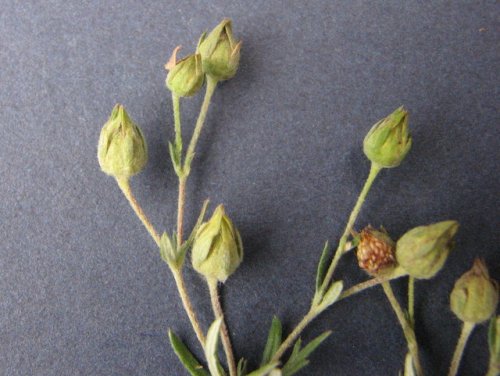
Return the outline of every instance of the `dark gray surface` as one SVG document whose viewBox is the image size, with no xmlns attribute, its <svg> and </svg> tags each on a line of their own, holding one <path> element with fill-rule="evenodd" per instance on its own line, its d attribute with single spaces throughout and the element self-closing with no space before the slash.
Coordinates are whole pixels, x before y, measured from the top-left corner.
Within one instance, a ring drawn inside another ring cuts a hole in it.
<svg viewBox="0 0 500 376">
<path fill-rule="evenodd" d="M 233 18 L 236 35 L 244 40 L 240 71 L 216 92 L 188 186 L 187 223 L 191 227 L 204 198 L 209 197 L 214 205 L 222 202 L 241 231 L 246 253 L 245 262 L 224 288 L 224 300 L 237 354 L 248 358 L 252 367 L 258 364 L 272 314 L 280 316 L 289 331 L 309 307 L 317 258 L 325 239 L 336 242 L 369 167 L 360 149 L 363 137 L 373 123 L 403 103 L 410 111 L 415 146 L 401 167 L 383 172 L 362 212 L 357 226 L 383 224 L 396 238 L 410 227 L 450 218 L 461 221 L 456 250 L 444 269 L 435 279 L 417 284 L 417 330 L 428 375 L 445 374 L 461 326 L 448 309 L 448 296 L 454 282 L 470 266 L 475 255 L 485 257 L 495 278 L 499 279 L 498 160 L 498 26 L 499 8 L 495 1 L 418 2 L 414 1 L 224 1 L 133 2 L 2 1 L 0 8 L 0 374 L 9 375 L 184 375 L 167 341 L 166 330 L 171 326 L 200 355 L 198 347 L 184 314 L 171 277 L 152 242 L 112 180 L 99 171 L 96 156 L 97 137 L 115 102 L 123 103 L 142 128 L 148 140 L 151 158 L 145 171 L 131 181 L 138 199 L 159 230 L 175 227 L 176 181 L 165 147 L 173 134 L 170 98 L 164 86 L 164 64 L 175 45 L 185 45 L 184 54 L 192 50 L 201 32 L 216 25 L 225 16 Z M 375 289 L 332 308 L 304 332 L 307 340 L 329 328 L 334 333 L 312 358 L 312 364 L 302 375 L 396 375 L 403 362 L 405 343 L 394 316 L 380 289 Z M 463 362 L 462 375 L 483 375 L 487 363 L 486 328 L 483 324 L 473 334 Z M 205 326 L 212 320 L 205 286 L 189 265 L 186 276 L 193 301 Z M 365 279 L 351 255 L 342 260 L 338 276 L 349 285 Z M 200 104 L 200 98 L 183 101 L 184 132 L 190 132 Z M 395 282 L 396 292 L 404 302 L 404 284 Z"/>
</svg>

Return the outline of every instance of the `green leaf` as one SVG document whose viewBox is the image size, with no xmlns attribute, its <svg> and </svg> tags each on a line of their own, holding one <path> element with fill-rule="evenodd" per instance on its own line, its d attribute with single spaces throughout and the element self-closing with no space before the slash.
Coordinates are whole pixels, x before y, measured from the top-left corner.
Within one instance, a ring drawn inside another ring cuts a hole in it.
<svg viewBox="0 0 500 376">
<path fill-rule="evenodd" d="M 210 374 L 205 370 L 203 368 L 193 355 L 180 339 L 169 329 L 168 333 L 171 345 L 174 351 L 184 366 L 192 376 L 210 376 Z"/>
<path fill-rule="evenodd" d="M 296 373 L 301 369 L 309 364 L 309 360 L 307 358 L 331 333 L 331 331 L 327 331 L 314 339 L 310 342 L 301 350 L 301 338 L 297 341 L 294 347 L 291 355 L 289 359 L 282 369 L 282 376 L 290 376 Z"/>
<path fill-rule="evenodd" d="M 237 376 L 245 376 L 247 371 L 247 360 L 243 358 L 241 358 L 238 363 L 237 368 Z"/>
<path fill-rule="evenodd" d="M 318 293 L 323 283 L 326 274 L 328 262 L 330 257 L 329 256 L 330 252 L 329 251 L 329 245 L 328 241 L 326 241 L 319 261 L 317 270 L 316 279 L 316 293 Z"/>
<path fill-rule="evenodd" d="M 164 232 L 161 237 L 160 242 L 160 254 L 163 260 L 168 263 L 172 267 L 176 267 L 178 260 L 176 249 L 176 243 L 172 241 L 166 232 Z"/>
<path fill-rule="evenodd" d="M 416 375 L 413 363 L 413 359 L 410 353 L 407 353 L 405 360 L 403 376 L 416 376 Z"/>
<path fill-rule="evenodd" d="M 213 322 L 210 327 L 207 334 L 205 344 L 205 356 L 207 360 L 209 369 L 212 376 L 226 376 L 220 365 L 217 353 L 218 347 L 219 335 L 222 322 L 222 316 Z"/>
<path fill-rule="evenodd" d="M 268 337 L 262 359 L 261 366 L 262 366 L 270 362 L 270 361 L 275 354 L 282 342 L 282 325 L 278 317 L 274 316 L 272 322 L 269 332 Z"/>
<path fill-rule="evenodd" d="M 174 170 L 179 177 L 183 174 L 181 162 L 181 157 L 179 153 L 178 147 L 174 148 L 174 147 L 170 141 L 168 144 L 169 150 L 169 152 Z"/>
<path fill-rule="evenodd" d="M 343 287 L 343 281 L 335 281 L 328 289 L 326 293 L 324 295 L 319 306 L 320 311 L 324 310 L 337 301 L 342 291 Z"/>
<path fill-rule="evenodd" d="M 279 364 L 279 362 L 275 362 L 263 366 L 247 375 L 248 376 L 265 376 L 269 375 L 272 371 L 274 371 Z"/>
</svg>

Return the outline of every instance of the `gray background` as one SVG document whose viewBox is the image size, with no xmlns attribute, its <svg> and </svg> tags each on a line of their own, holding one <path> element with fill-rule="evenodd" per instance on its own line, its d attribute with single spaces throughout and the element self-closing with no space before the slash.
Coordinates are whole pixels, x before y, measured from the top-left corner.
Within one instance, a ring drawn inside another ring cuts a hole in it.
<svg viewBox="0 0 500 376">
<path fill-rule="evenodd" d="M 188 1 L 173 2 L 95 1 L 1 1 L 0 14 L 0 371 L 1 375 L 183 375 L 182 368 L 168 344 L 166 332 L 170 326 L 201 356 L 167 267 L 159 258 L 158 252 L 111 178 L 100 172 L 95 155 L 99 131 L 115 103 L 122 102 L 146 134 L 151 157 L 145 171 L 132 180 L 133 191 L 158 230 L 175 227 L 177 184 L 165 146 L 173 134 L 170 94 L 164 87 L 164 64 L 175 45 L 184 45 L 183 54 L 192 51 L 201 32 L 215 26 L 224 16 L 233 18 L 235 34 L 244 41 L 240 69 L 236 77 L 216 91 L 188 185 L 187 225 L 192 226 L 203 200 L 209 197 L 214 205 L 222 202 L 243 235 L 246 260 L 224 288 L 223 297 L 237 355 L 248 357 L 251 367 L 258 364 L 273 313 L 281 317 L 288 332 L 308 309 L 318 257 L 324 240 L 336 243 L 370 166 L 361 151 L 362 139 L 372 124 L 403 103 L 410 110 L 414 147 L 401 167 L 381 173 L 356 226 L 384 225 L 396 239 L 411 227 L 451 218 L 461 222 L 456 249 L 438 277 L 417 284 L 417 333 L 428 375 L 445 374 L 461 325 L 448 309 L 448 297 L 455 280 L 469 268 L 476 254 L 487 259 L 492 275 L 499 280 L 498 159 L 498 58 L 499 8 L 495 1 Z M 307 340 L 330 328 L 334 333 L 311 358 L 312 364 L 301 375 L 397 375 L 406 350 L 402 333 L 380 287 L 343 302 L 323 315 L 302 335 Z M 462 375 L 483 375 L 487 366 L 486 325 L 481 325 L 473 334 L 463 362 Z M 192 299 L 206 328 L 212 318 L 204 283 L 189 265 L 185 273 Z M 337 276 L 350 285 L 366 279 L 351 254 L 343 259 Z M 202 98 L 182 101 L 185 134 L 190 135 Z M 405 302 L 403 281 L 393 284 L 401 301 Z"/>
</svg>

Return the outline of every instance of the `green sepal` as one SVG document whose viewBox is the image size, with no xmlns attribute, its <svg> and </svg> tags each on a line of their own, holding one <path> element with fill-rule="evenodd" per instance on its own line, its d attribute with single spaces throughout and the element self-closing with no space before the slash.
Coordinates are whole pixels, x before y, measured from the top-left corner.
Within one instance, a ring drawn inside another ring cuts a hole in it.
<svg viewBox="0 0 500 376">
<path fill-rule="evenodd" d="M 275 354 L 282 342 L 282 325 L 278 317 L 274 316 L 272 321 L 262 359 L 261 366 L 268 364 Z"/>
<path fill-rule="evenodd" d="M 273 363 L 267 364 L 252 372 L 245 376 L 265 376 L 269 375 L 272 371 L 274 371 L 279 364 L 279 362 L 275 362 Z"/>
<path fill-rule="evenodd" d="M 247 360 L 243 358 L 242 358 L 238 361 L 237 370 L 237 376 L 246 376 L 247 374 Z"/>
<path fill-rule="evenodd" d="M 205 344 L 205 356 L 207 361 L 211 376 L 225 376 L 225 373 L 220 364 L 217 353 L 218 347 L 219 338 L 220 330 L 222 322 L 222 316 L 213 322 L 210 327 L 207 333 Z"/>
<path fill-rule="evenodd" d="M 319 261 L 316 276 L 316 294 L 318 294 L 324 281 L 325 276 L 327 271 L 328 262 L 330 258 L 329 245 L 328 241 L 326 241 Z"/>
<path fill-rule="evenodd" d="M 282 369 L 282 376 L 292 376 L 300 370 L 309 364 L 309 360 L 307 358 L 331 333 L 331 331 L 327 331 L 314 339 L 310 342 L 301 350 L 301 338 L 296 342 L 291 355 L 287 362 Z"/>
<path fill-rule="evenodd" d="M 319 312 L 323 311 L 337 301 L 343 289 L 343 281 L 334 281 L 323 296 L 322 300 L 319 304 L 318 309 L 321 311 Z"/>
<path fill-rule="evenodd" d="M 168 143 L 169 151 L 169 152 L 174 170 L 179 177 L 183 177 L 183 170 L 181 160 L 181 151 L 178 147 L 174 147 L 171 142 Z"/>
<path fill-rule="evenodd" d="M 171 329 L 169 329 L 168 334 L 172 348 L 185 368 L 186 368 L 190 375 L 195 376 L 210 376 L 210 374 L 206 371 L 180 339 L 179 339 Z"/>
</svg>

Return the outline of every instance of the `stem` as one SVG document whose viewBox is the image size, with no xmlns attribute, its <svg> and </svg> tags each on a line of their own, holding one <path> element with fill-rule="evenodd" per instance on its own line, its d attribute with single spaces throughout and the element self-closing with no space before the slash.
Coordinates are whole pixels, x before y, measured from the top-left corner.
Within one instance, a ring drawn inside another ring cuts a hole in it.
<svg viewBox="0 0 500 376">
<path fill-rule="evenodd" d="M 411 324 L 414 326 L 414 300 L 415 282 L 415 278 L 411 276 L 409 276 L 408 285 L 408 311 Z"/>
<path fill-rule="evenodd" d="M 490 361 L 489 367 L 486 375 L 484 376 L 496 376 L 500 375 L 500 366 L 499 364 L 492 361 Z"/>
<path fill-rule="evenodd" d="M 464 351 L 465 347 L 470 335 L 475 327 L 475 323 L 468 322 L 464 322 L 460 336 L 451 362 L 449 371 L 448 376 L 454 376 L 457 374 L 462 356 Z"/>
<path fill-rule="evenodd" d="M 336 267 L 344 251 L 346 242 L 351 230 L 369 191 L 376 177 L 382 168 L 382 167 L 372 162 L 369 174 L 355 205 L 350 215 L 345 229 L 339 242 L 336 252 L 327 272 L 321 287 L 321 295 L 325 292 L 329 285 Z"/>
<path fill-rule="evenodd" d="M 158 246 L 160 245 L 160 237 L 140 206 L 132 193 L 128 178 L 116 178 L 118 185 L 129 202 L 134 211 L 145 227 Z"/>
<path fill-rule="evenodd" d="M 179 151 L 182 151 L 182 139 L 181 126 L 180 103 L 180 97 L 172 92 L 173 111 L 174 113 L 174 118 L 175 140 L 175 147 L 179 149 Z"/>
<path fill-rule="evenodd" d="M 282 357 L 288 348 L 292 346 L 295 341 L 308 324 L 316 318 L 321 312 L 316 309 L 316 307 L 312 307 L 309 311 L 303 318 L 295 328 L 288 336 L 278 349 L 270 362 L 271 363 L 277 361 Z"/>
<path fill-rule="evenodd" d="M 180 296 L 185 310 L 188 316 L 192 326 L 201 345 L 203 349 L 205 345 L 205 337 L 202 329 L 192 305 L 188 294 L 185 286 L 181 271 L 177 269 L 171 268 L 178 290 Z"/>
<path fill-rule="evenodd" d="M 209 289 L 211 300 L 212 306 L 216 319 L 222 318 L 221 333 L 221 337 L 228 365 L 230 376 L 237 376 L 237 370 L 228 329 L 224 318 L 223 317 L 223 311 L 220 303 L 217 284 L 218 284 L 217 280 L 213 278 L 208 278 L 207 282 Z"/>
<path fill-rule="evenodd" d="M 349 297 L 365 290 L 391 280 L 399 278 L 403 276 L 403 274 L 401 275 L 386 277 L 379 277 L 373 278 L 355 285 L 348 289 L 343 292 L 337 300 L 336 302 Z"/>
<path fill-rule="evenodd" d="M 183 176 L 179 178 L 179 185 L 178 200 L 177 223 L 177 246 L 180 250 L 182 244 L 183 230 L 183 221 L 185 201 L 185 192 L 187 176 Z"/>
<path fill-rule="evenodd" d="M 423 371 L 420 363 L 418 351 L 418 346 L 414 330 L 406 318 L 402 308 L 397 300 L 391 287 L 390 282 L 383 282 L 382 286 L 387 297 L 394 311 L 403 330 L 404 336 L 405 336 L 415 369 L 418 376 L 423 376 Z"/>
<path fill-rule="evenodd" d="M 207 83 L 205 95 L 200 111 L 195 127 L 193 134 L 188 147 L 184 164 L 184 173 L 189 174 L 189 166 L 194 156 L 194 151 L 204 124 L 212 96 L 216 88 L 217 84 L 217 80 L 213 79 L 210 75 L 206 77 Z"/>
</svg>

